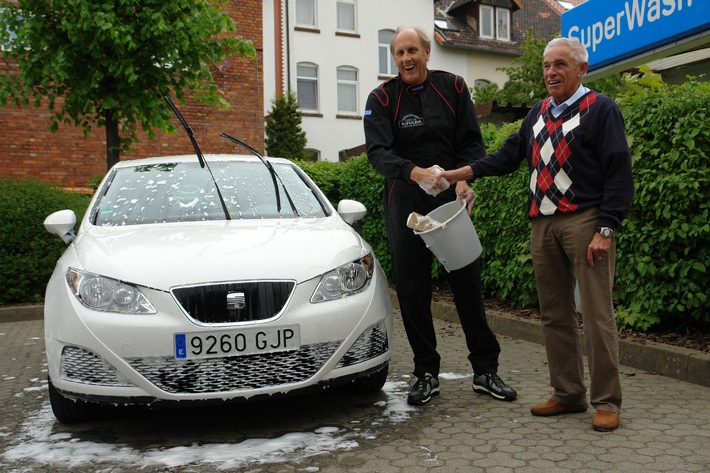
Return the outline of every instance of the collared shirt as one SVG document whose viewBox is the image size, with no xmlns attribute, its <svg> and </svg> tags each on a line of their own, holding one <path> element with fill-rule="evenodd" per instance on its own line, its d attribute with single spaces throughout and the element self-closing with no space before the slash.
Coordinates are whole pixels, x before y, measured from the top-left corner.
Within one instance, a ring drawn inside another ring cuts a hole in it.
<svg viewBox="0 0 710 473">
<path fill-rule="evenodd" d="M 584 86 L 581 83 L 576 92 L 567 100 L 561 104 L 556 104 L 555 99 L 551 98 L 550 104 L 552 116 L 556 118 L 567 108 L 572 104 L 578 100 L 585 94 L 590 90 Z"/>
</svg>

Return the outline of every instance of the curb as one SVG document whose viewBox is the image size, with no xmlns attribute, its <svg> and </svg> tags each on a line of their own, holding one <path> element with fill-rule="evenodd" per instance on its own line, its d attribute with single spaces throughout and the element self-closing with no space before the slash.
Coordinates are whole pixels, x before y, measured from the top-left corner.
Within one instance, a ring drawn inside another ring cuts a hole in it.
<svg viewBox="0 0 710 473">
<path fill-rule="evenodd" d="M 639 343 L 619 339 L 620 363 L 625 366 L 703 386 L 710 387 L 710 353 L 653 342 Z M 489 325 L 496 334 L 544 345 L 541 326 L 538 321 L 519 318 L 507 313 L 488 309 L 486 313 Z M 458 315 L 453 304 L 438 302 L 432 302 L 432 313 L 434 317 L 452 323 L 459 323 Z M 392 290 L 393 307 L 399 307 L 396 295 Z"/>
<path fill-rule="evenodd" d="M 44 307 L 43 305 L 24 305 L 22 306 L 18 306 L 0 307 L 0 323 L 36 320 L 40 320 L 43 319 Z"/>
<path fill-rule="evenodd" d="M 653 342 L 639 343 L 619 339 L 620 364 L 649 372 L 704 386 L 710 387 L 710 353 Z M 496 334 L 544 345 L 540 322 L 519 318 L 505 312 L 486 310 L 489 325 Z M 43 319 L 44 305 L 29 305 L 25 306 L 0 307 L 0 323 L 36 320 Z M 434 317 L 452 323 L 459 323 L 458 315 L 453 304 L 432 302 L 432 312 Z M 394 307 L 399 307 L 396 295 L 392 290 L 392 302 Z"/>
</svg>

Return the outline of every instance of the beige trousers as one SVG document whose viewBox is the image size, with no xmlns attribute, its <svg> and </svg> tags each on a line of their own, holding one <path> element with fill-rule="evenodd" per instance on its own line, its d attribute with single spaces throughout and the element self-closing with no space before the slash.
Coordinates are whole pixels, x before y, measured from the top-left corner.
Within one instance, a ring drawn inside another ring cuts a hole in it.
<svg viewBox="0 0 710 473">
<path fill-rule="evenodd" d="M 587 248 L 596 230 L 598 209 L 590 209 L 585 211 L 531 219 L 531 249 L 541 312 L 541 320 L 550 377 L 550 383 L 554 390 L 552 399 L 564 404 L 578 404 L 586 401 L 583 354 L 577 311 L 575 307 L 575 281 L 579 286 L 584 340 L 588 360 L 590 380 L 590 403 L 595 409 L 616 412 L 620 411 L 622 399 L 619 366 L 618 334 L 612 300 L 616 244 L 613 240 L 608 256 L 595 263 L 591 269 L 586 261 Z"/>
</svg>

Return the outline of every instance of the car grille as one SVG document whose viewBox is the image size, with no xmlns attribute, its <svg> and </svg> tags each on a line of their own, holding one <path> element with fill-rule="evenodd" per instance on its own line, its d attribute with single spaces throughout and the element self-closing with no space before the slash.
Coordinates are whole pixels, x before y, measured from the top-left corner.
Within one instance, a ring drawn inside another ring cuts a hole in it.
<svg viewBox="0 0 710 473">
<path fill-rule="evenodd" d="M 170 357 L 135 358 L 126 360 L 136 371 L 162 390 L 175 394 L 215 393 L 275 387 L 304 381 L 315 375 L 332 356 L 342 343 L 338 341 L 303 346 L 298 350 L 294 351 L 231 357 L 190 360 L 180 360 Z M 61 371 L 62 378 L 73 382 L 106 386 L 129 387 L 135 385 L 125 378 L 112 366 L 98 355 L 79 347 L 67 346 L 62 350 Z M 363 332 L 337 364 L 336 368 L 348 367 L 385 354 L 388 350 L 388 338 L 384 322 L 380 322 Z"/>
<path fill-rule="evenodd" d="M 134 386 L 130 381 L 126 379 L 112 366 L 96 354 L 80 348 L 72 346 L 65 346 L 62 351 L 60 369 L 61 377 L 66 380 L 78 383 L 121 387 Z"/>
<path fill-rule="evenodd" d="M 221 358 L 211 358 L 195 360 L 177 360 L 173 357 L 133 359 L 128 361 L 133 368 L 155 385 L 167 392 L 178 394 L 209 393 L 265 388 L 301 382 L 313 376 L 333 354 L 337 349 L 341 342 L 331 342 L 304 346 L 296 351 Z"/>
<path fill-rule="evenodd" d="M 348 351 L 340 360 L 336 368 L 347 367 L 379 356 L 387 352 L 388 348 L 388 338 L 384 322 L 381 322 L 365 331 L 361 334 Z"/>
<path fill-rule="evenodd" d="M 173 295 L 186 313 L 195 320 L 206 324 L 240 322 L 269 319 L 275 316 L 282 310 L 295 286 L 295 282 L 287 281 L 261 281 L 259 282 L 248 282 L 226 283 L 200 286 L 176 288 L 172 290 Z M 230 299 L 228 304 L 228 294 Z"/>
</svg>

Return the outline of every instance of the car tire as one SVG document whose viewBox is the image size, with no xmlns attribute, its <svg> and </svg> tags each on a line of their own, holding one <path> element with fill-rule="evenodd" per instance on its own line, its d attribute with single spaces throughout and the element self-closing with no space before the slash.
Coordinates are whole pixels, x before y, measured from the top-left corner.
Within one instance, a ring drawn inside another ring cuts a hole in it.
<svg viewBox="0 0 710 473">
<path fill-rule="evenodd" d="M 383 387 L 387 379 L 388 371 L 388 362 L 379 370 L 371 374 L 361 378 L 355 379 L 352 383 L 352 390 L 357 393 L 371 393 L 380 391 Z"/>
<path fill-rule="evenodd" d="M 61 394 L 53 385 L 51 379 L 48 379 L 48 388 L 50 404 L 54 415 L 60 423 L 74 423 L 85 422 L 95 417 L 98 410 L 98 404 L 84 401 L 78 401 L 70 399 Z"/>
</svg>

